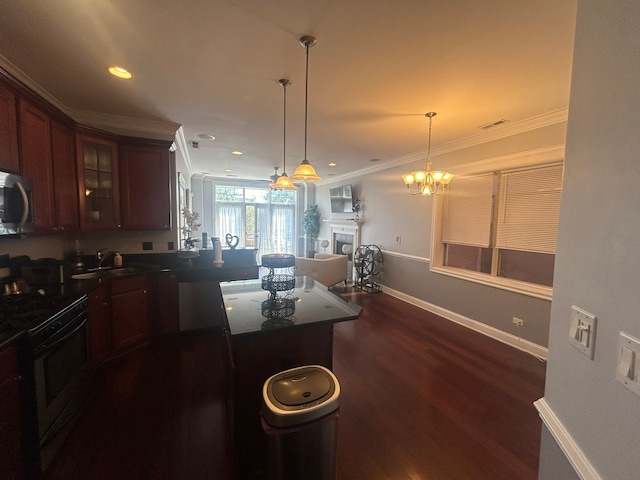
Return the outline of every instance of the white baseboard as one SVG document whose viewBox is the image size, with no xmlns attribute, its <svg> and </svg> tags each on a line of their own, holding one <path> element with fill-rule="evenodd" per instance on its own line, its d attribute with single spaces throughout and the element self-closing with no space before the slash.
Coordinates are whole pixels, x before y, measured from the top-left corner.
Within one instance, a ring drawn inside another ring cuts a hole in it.
<svg viewBox="0 0 640 480">
<path fill-rule="evenodd" d="M 592 465 L 568 431 L 555 414 L 544 398 L 542 398 L 533 403 L 540 417 L 560 448 L 563 452 L 579 477 L 584 480 L 602 480 L 602 478 Z"/>
<path fill-rule="evenodd" d="M 425 301 L 408 295 L 404 293 L 382 285 L 382 291 L 392 296 L 418 307 L 476 331 L 518 349 L 526 352 L 538 358 L 545 360 L 547 359 L 548 349 L 544 347 L 518 337 L 493 327 L 430 303 Z"/>
</svg>

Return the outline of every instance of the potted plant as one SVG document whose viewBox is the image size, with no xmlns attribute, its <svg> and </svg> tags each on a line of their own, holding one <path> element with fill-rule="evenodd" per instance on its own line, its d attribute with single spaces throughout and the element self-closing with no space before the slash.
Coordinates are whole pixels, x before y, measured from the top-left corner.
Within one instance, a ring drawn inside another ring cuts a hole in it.
<svg viewBox="0 0 640 480">
<path fill-rule="evenodd" d="M 182 214 L 184 218 L 184 226 L 181 227 L 181 232 L 185 238 L 183 239 L 185 248 L 189 250 L 195 248 L 195 243 L 201 240 L 192 238 L 191 233 L 199 230 L 198 229 L 201 224 L 198 223 L 199 215 L 197 212 L 191 212 L 187 207 L 183 207 Z"/>
<path fill-rule="evenodd" d="M 303 227 L 306 238 L 306 254 L 307 258 L 313 258 L 315 253 L 315 243 L 319 235 L 320 229 L 320 221 L 321 215 L 317 205 L 310 205 L 306 210 L 303 217 Z"/>
</svg>

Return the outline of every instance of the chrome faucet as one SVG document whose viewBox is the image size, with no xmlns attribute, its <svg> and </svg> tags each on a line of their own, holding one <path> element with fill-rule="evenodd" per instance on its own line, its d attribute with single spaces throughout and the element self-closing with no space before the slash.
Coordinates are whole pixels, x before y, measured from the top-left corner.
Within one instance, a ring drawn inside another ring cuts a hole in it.
<svg viewBox="0 0 640 480">
<path fill-rule="evenodd" d="M 104 248 L 99 250 L 96 253 L 96 257 L 98 261 L 98 265 L 97 266 L 98 268 L 102 268 L 104 263 L 107 259 L 108 258 L 118 254 L 120 254 L 115 250 L 104 253 L 107 249 L 108 248 Z"/>
</svg>

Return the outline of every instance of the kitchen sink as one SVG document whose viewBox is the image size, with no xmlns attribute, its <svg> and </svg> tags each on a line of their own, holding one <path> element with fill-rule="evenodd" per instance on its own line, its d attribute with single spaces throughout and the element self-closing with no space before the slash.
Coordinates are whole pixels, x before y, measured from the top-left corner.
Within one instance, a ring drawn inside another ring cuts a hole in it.
<svg viewBox="0 0 640 480">
<path fill-rule="evenodd" d="M 100 278 L 104 278 L 117 277 L 138 272 L 138 269 L 134 267 L 121 267 L 117 268 L 109 267 L 101 267 L 92 269 L 85 273 L 81 273 L 72 275 L 71 278 L 77 280 L 86 280 Z"/>
<path fill-rule="evenodd" d="M 109 271 L 108 274 L 111 275 L 119 276 L 127 274 L 135 273 L 139 270 L 138 269 L 134 267 L 123 267 L 119 268 L 114 268 Z"/>
<path fill-rule="evenodd" d="M 93 272 L 89 272 L 77 274 L 73 274 L 71 277 L 72 279 L 81 280 L 93 279 L 99 277 L 102 273 L 103 272 L 95 271 L 91 271 Z"/>
</svg>

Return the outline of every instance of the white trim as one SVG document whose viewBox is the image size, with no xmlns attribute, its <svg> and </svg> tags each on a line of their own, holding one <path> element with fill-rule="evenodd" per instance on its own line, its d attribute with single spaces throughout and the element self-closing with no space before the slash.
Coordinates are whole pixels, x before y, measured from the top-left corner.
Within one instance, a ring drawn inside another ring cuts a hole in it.
<svg viewBox="0 0 640 480">
<path fill-rule="evenodd" d="M 135 118 L 126 116 L 107 114 L 68 108 L 65 112 L 79 124 L 89 126 L 113 133 L 123 135 L 174 141 L 177 131 L 182 125 L 171 122 Z"/>
<path fill-rule="evenodd" d="M 382 250 L 383 255 L 386 255 L 405 259 L 418 262 L 425 263 L 430 263 L 431 259 L 427 257 L 423 257 L 387 250 Z"/>
<path fill-rule="evenodd" d="M 458 268 L 442 266 L 438 267 L 431 265 L 430 272 L 441 274 L 460 279 L 516 293 L 550 301 L 552 300 L 553 291 L 552 287 L 519 281 L 501 277 L 495 277 L 488 274 Z"/>
<path fill-rule="evenodd" d="M 558 144 L 556 145 L 548 146 L 516 153 L 460 164 L 455 166 L 455 170 L 456 176 L 466 176 L 497 171 L 540 165 L 544 165 L 563 161 L 565 154 L 565 144 Z"/>
<path fill-rule="evenodd" d="M 505 332 L 496 328 L 425 301 L 408 295 L 404 293 L 386 286 L 382 285 L 383 292 L 418 307 L 473 330 L 513 347 L 530 354 L 542 360 L 546 360 L 548 352 L 547 348 Z"/>
<path fill-rule="evenodd" d="M 350 224 L 340 224 L 330 225 L 331 238 L 330 242 L 331 254 L 342 254 L 342 252 L 335 252 L 336 235 L 341 234 L 353 236 L 353 252 L 360 246 L 360 229 L 359 224 L 354 222 L 350 222 Z"/>
<path fill-rule="evenodd" d="M 328 222 L 333 224 L 346 225 L 355 225 L 360 226 L 364 223 L 362 220 L 348 219 L 322 219 L 323 222 Z"/>
<path fill-rule="evenodd" d="M 11 75 L 29 88 L 46 101 L 65 113 L 67 108 L 57 99 L 51 95 L 48 91 L 43 88 L 4 56 L 0 54 L 0 66 Z"/>
<path fill-rule="evenodd" d="M 191 179 L 193 172 L 193 170 L 189 154 L 188 144 L 184 134 L 184 130 L 182 126 L 177 129 L 175 136 L 175 143 L 178 150 L 187 168 L 188 172 L 189 179 Z"/>
<path fill-rule="evenodd" d="M 176 131 L 181 125 L 176 123 L 163 121 L 144 119 L 79 110 L 67 107 L 5 57 L 0 54 L 0 66 L 11 75 L 45 100 L 66 114 L 79 124 L 96 128 L 117 134 L 172 141 L 174 140 Z"/>
<path fill-rule="evenodd" d="M 547 402 L 544 397 L 534 402 L 540 417 L 555 440 L 580 478 L 584 480 L 601 480 L 602 478 L 578 445 Z"/>
<path fill-rule="evenodd" d="M 431 147 L 431 158 L 438 156 L 522 133 L 564 122 L 568 120 L 568 108 L 563 108 L 516 122 L 510 123 L 456 140 L 447 143 L 443 145 Z M 405 155 L 365 168 L 342 175 L 332 177 L 317 183 L 317 185 L 326 185 L 348 180 L 357 177 L 385 170 L 417 161 L 423 161 L 427 156 L 427 151 L 425 150 Z M 455 174 L 460 176 L 467 166 L 477 164 L 473 162 L 455 166 Z M 495 165 L 492 163 L 502 157 L 484 160 L 489 165 Z M 564 145 L 562 145 L 563 154 L 564 156 Z M 505 160 L 511 156 L 504 156 Z M 468 171 L 463 174 L 470 174 Z M 547 147 L 552 149 L 557 147 Z M 540 151 L 545 151 L 543 147 Z M 518 156 L 523 154 L 514 154 Z M 540 162 L 539 158 L 536 162 Z"/>
</svg>

